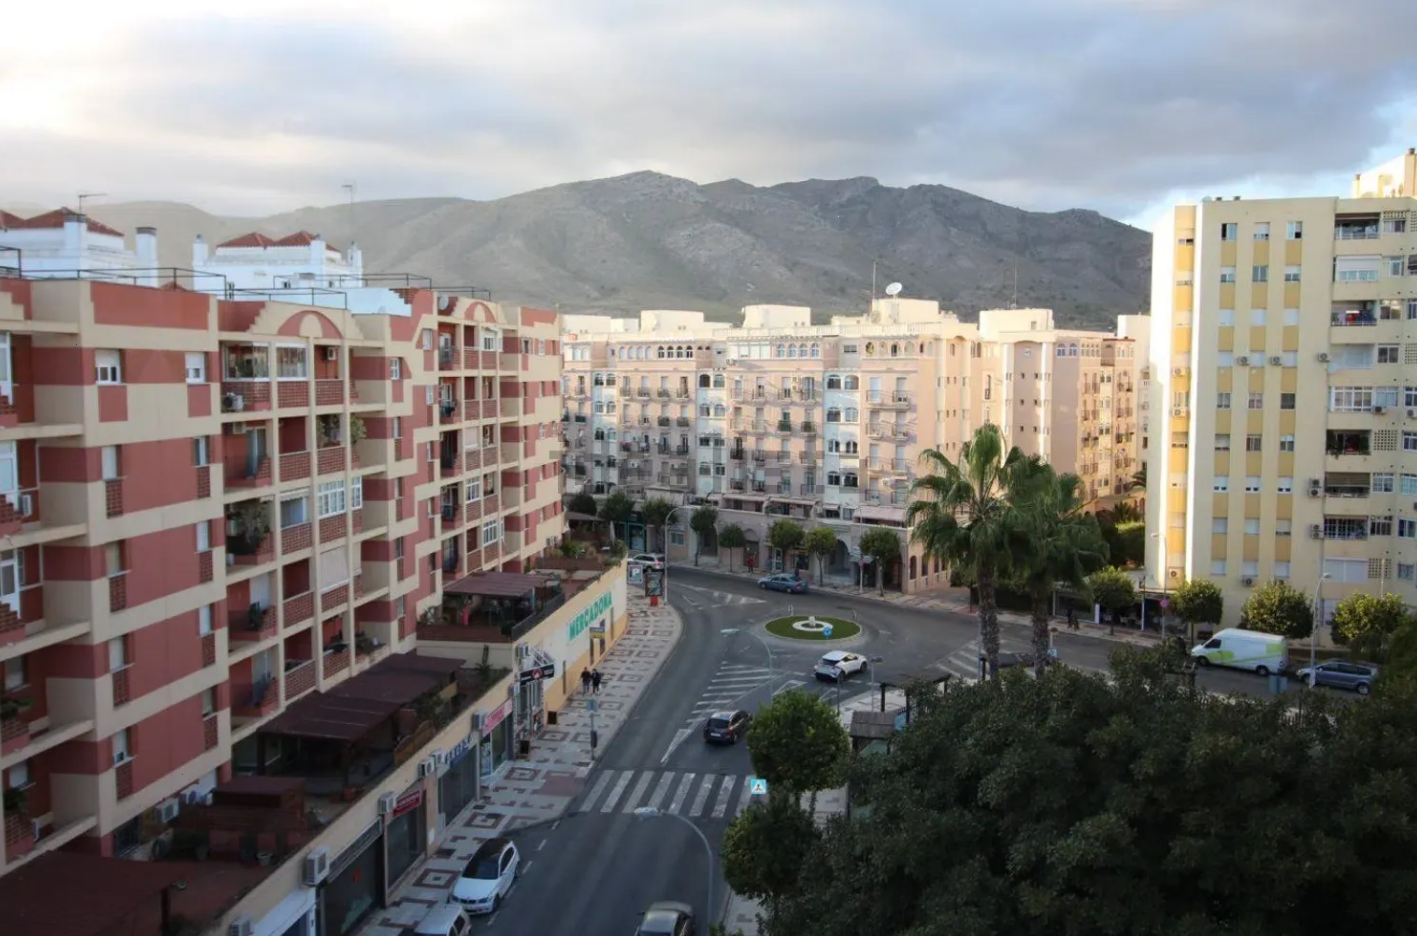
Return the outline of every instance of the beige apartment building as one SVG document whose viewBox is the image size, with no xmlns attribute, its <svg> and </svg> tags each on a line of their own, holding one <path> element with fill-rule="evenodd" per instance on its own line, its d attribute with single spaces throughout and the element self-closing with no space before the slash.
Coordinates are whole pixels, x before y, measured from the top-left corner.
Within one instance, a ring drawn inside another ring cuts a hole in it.
<svg viewBox="0 0 1417 936">
<path fill-rule="evenodd" d="M 835 316 L 828 325 L 811 325 L 809 308 L 788 306 L 747 306 L 739 327 L 707 323 L 700 312 L 644 311 L 638 321 L 595 316 L 563 317 L 567 490 L 586 490 L 601 497 L 618 488 L 634 498 L 663 497 L 679 504 L 711 503 L 748 533 L 747 557 L 768 568 L 782 561 L 763 542 L 768 525 L 779 515 L 821 523 L 838 530 L 838 550 L 828 563 L 832 576 L 854 578 L 860 535 L 871 525 L 904 526 L 910 488 L 927 448 L 955 456 L 979 424 L 995 422 L 1012 443 L 1082 477 L 1098 500 L 1125 494 L 1137 454 L 1135 389 L 1140 365 L 1133 340 L 1109 334 L 1055 329 L 1050 310 L 994 310 L 981 313 L 980 324 L 965 323 L 930 300 L 879 299 L 868 316 Z M 941 583 L 942 573 L 911 547 L 886 573 L 887 581 L 908 591 Z M 682 530 L 671 537 L 670 550 L 689 549 Z"/>
<path fill-rule="evenodd" d="M 1211 198 L 1174 208 L 1158 223 L 1154 240 L 1150 404 L 1158 421 L 1148 463 L 1148 566 L 1154 588 L 1205 576 L 1223 587 L 1226 621 L 1233 623 L 1252 588 L 1271 579 L 1287 580 L 1307 595 L 1319 594 L 1326 618 L 1337 601 L 1354 592 L 1394 592 L 1417 606 L 1417 296 L 1417 153 L 1411 151 L 1355 178 L 1350 198 L 1261 199 Z"/>
</svg>

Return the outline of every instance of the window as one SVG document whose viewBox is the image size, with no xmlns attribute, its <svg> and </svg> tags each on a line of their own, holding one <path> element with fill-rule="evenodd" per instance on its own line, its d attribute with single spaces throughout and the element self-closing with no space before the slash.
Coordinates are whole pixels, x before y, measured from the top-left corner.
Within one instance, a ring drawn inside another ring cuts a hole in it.
<svg viewBox="0 0 1417 936">
<path fill-rule="evenodd" d="M 1394 473 L 1390 472 L 1380 472 L 1371 474 L 1371 489 L 1373 493 L 1391 493 L 1394 491 L 1395 479 Z"/>
<path fill-rule="evenodd" d="M 390 379 L 396 381 L 402 379 L 402 363 L 401 358 L 394 357 L 389 360 L 389 375 Z"/>
<path fill-rule="evenodd" d="M 1216 356 L 1217 367 L 1229 367 L 1233 366 L 1233 352 L 1229 351 L 1219 351 Z"/>
<path fill-rule="evenodd" d="M 193 457 L 195 466 L 200 467 L 209 465 L 209 443 L 206 437 L 193 438 Z"/>
<path fill-rule="evenodd" d="M 121 354 L 115 350 L 98 350 L 95 354 L 96 376 L 97 384 L 122 384 Z"/>
<path fill-rule="evenodd" d="M 1215 517 L 1212 521 L 1212 533 L 1218 535 L 1224 535 L 1228 533 L 1228 518 L 1224 517 Z"/>
<path fill-rule="evenodd" d="M 1225 284 L 1232 284 L 1236 282 L 1236 274 L 1235 267 L 1221 267 L 1220 272 L 1220 283 Z"/>
<path fill-rule="evenodd" d="M 1379 364 L 1396 364 L 1400 363 L 1400 346 L 1396 344 L 1379 344 L 1376 349 L 1376 362 Z"/>
<path fill-rule="evenodd" d="M 1245 450 L 1248 452 L 1258 452 L 1262 451 L 1262 434 L 1248 434 L 1246 437 L 1246 446 Z"/>
<path fill-rule="evenodd" d="M 1233 241 L 1237 239 L 1238 224 L 1234 223 L 1221 223 L 1221 241 Z"/>
<path fill-rule="evenodd" d="M 309 517 L 306 496 L 300 495 L 293 497 L 282 499 L 280 503 L 280 517 L 281 529 L 286 529 L 309 521 Z"/>
<path fill-rule="evenodd" d="M 132 757 L 131 748 L 130 729 L 124 728 L 116 732 L 111 738 L 111 744 L 113 763 L 117 765 L 125 762 Z"/>
<path fill-rule="evenodd" d="M 1286 326 L 1298 326 L 1300 323 L 1300 311 L 1296 308 L 1287 308 L 1283 310 L 1283 324 Z"/>
<path fill-rule="evenodd" d="M 211 520 L 203 520 L 195 524 L 196 550 L 198 554 L 209 552 L 211 549 Z"/>
<path fill-rule="evenodd" d="M 494 543 L 501 539 L 500 523 L 496 520 L 492 520 L 483 524 L 482 529 L 482 545 L 485 547 Z"/>
<path fill-rule="evenodd" d="M 1389 277 L 1402 277 L 1404 274 L 1405 262 L 1405 258 L 1401 256 L 1384 257 L 1385 276 Z"/>
<path fill-rule="evenodd" d="M 1280 356 L 1281 358 L 1281 365 L 1284 367 L 1296 367 L 1298 362 L 1297 351 L 1283 351 Z"/>
<path fill-rule="evenodd" d="M 1398 518 L 1398 530 L 1397 534 L 1399 538 L 1406 538 L 1417 539 L 1417 520 L 1402 518 Z"/>
<path fill-rule="evenodd" d="M 1301 282 L 1301 265 L 1287 265 L 1285 268 L 1284 281 L 1288 283 L 1296 283 Z"/>
<path fill-rule="evenodd" d="M 320 483 L 317 493 L 317 512 L 319 517 L 323 518 L 344 513 L 346 508 L 346 489 L 343 481 L 332 481 Z"/>
<path fill-rule="evenodd" d="M 1410 452 L 1417 451 L 1417 432 L 1403 431 L 1402 436 L 1402 450 Z"/>
<path fill-rule="evenodd" d="M 1268 241 L 1270 236 L 1270 226 L 1268 222 L 1259 222 L 1254 225 L 1253 239 L 1257 241 Z"/>
<path fill-rule="evenodd" d="M 1417 496 L 1417 474 L 1403 473 L 1400 479 L 1400 491 L 1405 496 Z"/>
<path fill-rule="evenodd" d="M 1302 239 L 1303 229 L 1301 221 L 1291 221 L 1286 223 L 1286 239 L 1291 240 L 1297 240 Z"/>
<path fill-rule="evenodd" d="M 1398 562 L 1396 568 L 1396 576 L 1399 580 L 1412 581 L 1417 575 L 1417 565 Z"/>
<path fill-rule="evenodd" d="M 1295 449 L 1295 436 L 1291 435 L 1282 435 L 1280 439 L 1279 448 L 1281 452 L 1293 453 Z"/>
<path fill-rule="evenodd" d="M 1393 532 L 1393 524 L 1391 515 L 1383 517 L 1369 517 L 1369 535 L 1375 537 L 1390 537 Z"/>
<path fill-rule="evenodd" d="M 317 568 L 321 592 L 326 592 L 349 581 L 349 564 L 345 548 L 341 545 L 319 553 Z"/>
<path fill-rule="evenodd" d="M 1252 268 L 1252 282 L 1263 283 L 1268 282 L 1268 265 L 1254 265 Z"/>
<path fill-rule="evenodd" d="M 3 691 L 8 693 L 20 689 L 27 684 L 27 678 L 25 656 L 18 656 L 5 661 L 3 665 Z"/>
<path fill-rule="evenodd" d="M 1260 531 L 1260 518 L 1246 518 L 1244 521 L 1244 535 L 1259 535 Z"/>
<path fill-rule="evenodd" d="M 1282 560 L 1276 560 L 1273 564 L 1273 578 L 1280 580 L 1289 580 L 1291 572 L 1291 562 Z"/>
<path fill-rule="evenodd" d="M 276 350 L 277 374 L 278 379 L 287 380 L 304 379 L 308 376 L 306 362 L 306 347 L 278 346 Z"/>
<path fill-rule="evenodd" d="M 102 479 L 106 481 L 111 480 L 116 480 L 120 479 L 119 464 L 119 446 L 104 446 L 101 450 L 101 463 Z"/>
<path fill-rule="evenodd" d="M 1263 408 L 1263 392 L 1250 392 L 1248 395 L 1248 409 L 1253 410 L 1258 410 Z"/>
<path fill-rule="evenodd" d="M 188 384 L 200 384 L 206 382 L 206 366 L 205 355 L 200 352 L 187 352 L 185 356 L 185 379 Z"/>
<path fill-rule="evenodd" d="M 349 510 L 362 509 L 362 477 L 356 477 L 350 482 L 349 493 Z"/>
<path fill-rule="evenodd" d="M 1281 494 L 1293 494 L 1293 477 L 1280 477 L 1277 481 L 1277 492 Z"/>
<path fill-rule="evenodd" d="M 466 497 L 466 501 L 470 503 L 479 500 L 481 496 L 481 479 L 476 477 L 467 482 Z"/>
<path fill-rule="evenodd" d="M 1266 317 L 1264 309 L 1251 309 L 1250 314 L 1250 322 L 1251 326 L 1261 327 L 1266 324 Z"/>
<path fill-rule="evenodd" d="M 1292 392 L 1282 392 L 1280 395 L 1280 406 L 1281 410 L 1294 410 L 1296 402 L 1296 394 Z"/>
<path fill-rule="evenodd" d="M 198 608 L 198 628 L 199 636 L 205 636 L 212 633 L 212 606 L 205 605 Z"/>
<path fill-rule="evenodd" d="M 1234 309 L 1219 309 L 1217 315 L 1217 324 L 1223 327 L 1234 326 Z"/>
<path fill-rule="evenodd" d="M 1288 519 L 1276 519 L 1275 524 L 1275 536 L 1290 536 L 1292 532 L 1292 520 Z"/>
<path fill-rule="evenodd" d="M 1229 434 L 1217 434 L 1215 437 L 1215 451 L 1229 451 L 1231 447 L 1231 438 Z"/>
<path fill-rule="evenodd" d="M 1262 482 L 1260 476 L 1247 476 L 1245 482 L 1245 489 L 1246 493 L 1260 493 Z"/>
<path fill-rule="evenodd" d="M 1213 491 L 1223 493 L 1229 491 L 1229 478 L 1225 475 L 1217 475 L 1213 480 Z"/>
<path fill-rule="evenodd" d="M 1242 576 L 1253 578 L 1258 575 L 1258 562 L 1254 560 L 1242 561 L 1242 568 L 1241 572 Z"/>
<path fill-rule="evenodd" d="M 1222 576 L 1226 574 L 1226 559 L 1213 559 L 1211 563 L 1211 575 L 1218 576 Z"/>
<path fill-rule="evenodd" d="M 1231 392 L 1217 392 L 1216 403 L 1218 410 L 1231 410 Z"/>
<path fill-rule="evenodd" d="M 483 329 L 481 340 L 481 349 L 484 351 L 499 351 L 499 335 L 496 331 L 488 329 Z"/>
<path fill-rule="evenodd" d="M 1370 411 L 1373 405 L 1373 395 L 1371 387 L 1333 387 L 1330 391 L 1330 410 L 1334 412 L 1363 412 Z"/>
<path fill-rule="evenodd" d="M 110 672 L 115 672 L 124 669 L 128 664 L 126 649 L 126 637 L 119 636 L 108 640 L 107 644 Z"/>
</svg>

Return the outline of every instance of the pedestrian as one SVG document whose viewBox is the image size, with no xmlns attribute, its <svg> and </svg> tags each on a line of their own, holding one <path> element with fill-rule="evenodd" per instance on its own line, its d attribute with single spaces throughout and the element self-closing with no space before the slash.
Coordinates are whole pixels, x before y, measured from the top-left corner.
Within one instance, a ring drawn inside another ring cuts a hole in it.
<svg viewBox="0 0 1417 936">
<path fill-rule="evenodd" d="M 587 668 L 583 669 L 580 679 L 582 687 L 583 694 L 589 692 L 591 688 L 592 678 L 591 671 Z"/>
<path fill-rule="evenodd" d="M 1080 630 L 1075 611 L 1072 607 L 1069 607 L 1067 614 L 1067 625 L 1069 629 L 1075 631 Z"/>
<path fill-rule="evenodd" d="M 602 675 L 598 669 L 593 669 L 591 675 L 593 691 L 595 694 L 599 694 L 602 682 Z"/>
</svg>

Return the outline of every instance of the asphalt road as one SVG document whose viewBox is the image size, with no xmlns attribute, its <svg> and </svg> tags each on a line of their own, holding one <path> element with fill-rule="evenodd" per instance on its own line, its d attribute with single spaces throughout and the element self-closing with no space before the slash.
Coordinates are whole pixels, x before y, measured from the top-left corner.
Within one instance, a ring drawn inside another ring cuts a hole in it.
<svg viewBox="0 0 1417 936">
<path fill-rule="evenodd" d="M 792 596 L 758 590 L 749 582 L 674 568 L 670 576 L 670 601 L 684 619 L 682 639 L 610 746 L 600 752 L 583 792 L 559 822 L 517 834 L 524 857 L 524 874 L 499 913 L 478 922 L 479 931 L 544 936 L 625 936 L 633 931 L 644 908 L 658 899 L 689 902 L 700 915 L 702 933 L 721 912 L 728 891 L 718 872 L 717 851 L 728 823 L 747 803 L 751 765 L 745 746 L 708 747 L 699 735 L 704 719 L 715 710 L 741 708 L 753 711 L 776 691 L 799 689 L 845 699 L 870 690 L 873 680 L 900 683 L 927 674 L 973 675 L 977 657 L 977 621 L 971 616 L 893 606 L 827 592 Z M 831 645 L 882 659 L 872 673 L 854 677 L 840 688 L 815 682 L 810 669 L 824 647 L 809 642 L 785 641 L 766 635 L 760 624 L 789 613 L 854 618 L 863 628 L 858 637 Z M 1114 641 L 1062 633 L 1054 638 L 1062 661 L 1081 668 L 1106 672 Z M 1198 682 L 1215 692 L 1268 693 L 1268 681 L 1246 674 L 1214 670 L 1201 672 Z M 1028 628 L 1005 624 L 1001 638 L 1006 650 L 1027 648 Z M 714 853 L 712 873 L 701 841 L 689 824 L 703 833 Z M 653 805 L 665 815 L 641 818 L 633 810 Z M 713 877 L 712 913 L 706 915 L 710 872 Z"/>
</svg>

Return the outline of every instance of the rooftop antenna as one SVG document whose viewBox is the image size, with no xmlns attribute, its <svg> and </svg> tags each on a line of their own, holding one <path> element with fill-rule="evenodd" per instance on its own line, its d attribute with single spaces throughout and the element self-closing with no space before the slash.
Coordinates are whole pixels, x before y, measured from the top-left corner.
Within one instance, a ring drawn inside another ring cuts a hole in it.
<svg viewBox="0 0 1417 936">
<path fill-rule="evenodd" d="M 899 295 L 903 288 L 902 284 L 898 282 L 892 282 L 885 288 L 885 292 L 888 297 L 894 298 Z"/>
<path fill-rule="evenodd" d="M 345 183 L 340 187 L 348 192 L 348 210 L 349 216 L 348 223 L 349 233 L 348 240 L 351 247 L 355 242 L 355 202 L 357 187 L 357 182 L 353 180 L 349 182 Z"/>
<path fill-rule="evenodd" d="M 1017 261 L 1015 259 L 1013 269 L 1013 296 L 1010 309 L 1018 309 L 1018 270 Z"/>
<path fill-rule="evenodd" d="M 97 192 L 81 192 L 77 194 L 78 210 L 78 214 L 84 214 L 85 210 L 85 204 L 86 199 L 107 197 L 107 193 Z"/>
</svg>

